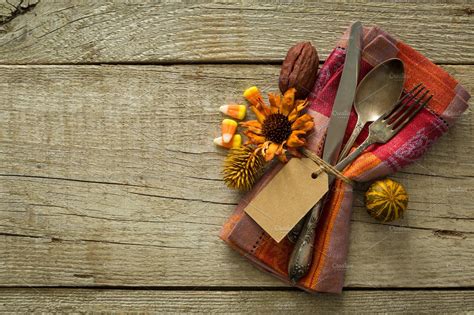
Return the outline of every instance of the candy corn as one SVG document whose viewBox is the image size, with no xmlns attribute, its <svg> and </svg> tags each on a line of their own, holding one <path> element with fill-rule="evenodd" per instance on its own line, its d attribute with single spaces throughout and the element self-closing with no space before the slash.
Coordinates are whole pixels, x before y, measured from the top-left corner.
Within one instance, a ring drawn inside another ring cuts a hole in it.
<svg viewBox="0 0 474 315">
<path fill-rule="evenodd" d="M 234 135 L 236 131 L 238 125 L 236 121 L 231 119 L 224 119 L 222 122 L 221 128 L 222 132 L 222 139 L 224 143 L 229 143 Z"/>
<path fill-rule="evenodd" d="M 229 143 L 225 143 L 222 138 L 224 137 L 219 137 L 214 139 L 214 144 L 230 149 L 231 148 L 236 148 L 241 146 L 242 140 L 241 135 L 237 134 L 235 134 L 232 139 Z"/>
<path fill-rule="evenodd" d="M 256 86 L 252 86 L 244 91 L 243 95 L 248 102 L 253 105 L 256 106 L 263 103 L 263 100 L 259 90 Z"/>
<path fill-rule="evenodd" d="M 245 105 L 231 104 L 229 105 L 224 105 L 219 108 L 220 111 L 225 114 L 236 119 L 242 120 L 245 117 L 246 113 L 246 107 Z"/>
</svg>

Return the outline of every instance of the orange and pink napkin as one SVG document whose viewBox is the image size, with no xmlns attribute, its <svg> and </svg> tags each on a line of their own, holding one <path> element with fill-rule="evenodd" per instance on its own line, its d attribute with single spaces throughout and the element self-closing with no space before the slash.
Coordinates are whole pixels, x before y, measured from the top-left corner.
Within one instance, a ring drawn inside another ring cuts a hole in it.
<svg viewBox="0 0 474 315">
<path fill-rule="evenodd" d="M 422 110 L 408 125 L 386 144 L 372 146 L 359 157 L 345 170 L 344 175 L 359 182 L 366 182 L 389 175 L 421 157 L 435 141 L 451 127 L 459 116 L 467 109 L 470 95 L 452 76 L 406 44 L 396 39 L 377 27 L 366 27 L 364 31 L 359 81 L 376 65 L 390 58 L 399 58 L 404 62 L 406 77 L 404 88 L 406 92 L 419 83 L 423 83 L 434 95 L 427 108 Z M 345 265 L 348 251 L 353 194 L 352 187 L 337 179 L 322 212 L 321 218 L 316 231 L 316 241 L 312 266 L 307 276 L 300 280 L 295 286 L 310 292 L 325 292 L 340 293 L 343 289 L 345 268 L 339 267 Z M 287 272 L 288 259 L 294 245 L 285 239 L 278 243 L 262 230 L 243 210 L 256 193 L 266 186 L 273 176 L 282 168 L 279 162 L 270 169 L 247 195 L 243 197 L 234 211 L 221 230 L 220 237 L 231 247 L 243 255 L 257 266 L 285 282 L 290 283 Z M 315 130 L 308 138 L 308 148 L 320 156 L 344 62 L 348 31 L 347 30 L 320 70 L 314 87 L 309 97 L 310 105 L 307 112 L 313 116 L 315 123 Z M 356 123 L 357 116 L 353 109 L 351 114 L 345 136 L 346 141 Z M 367 136 L 367 125 L 355 143 L 361 143 Z"/>
</svg>

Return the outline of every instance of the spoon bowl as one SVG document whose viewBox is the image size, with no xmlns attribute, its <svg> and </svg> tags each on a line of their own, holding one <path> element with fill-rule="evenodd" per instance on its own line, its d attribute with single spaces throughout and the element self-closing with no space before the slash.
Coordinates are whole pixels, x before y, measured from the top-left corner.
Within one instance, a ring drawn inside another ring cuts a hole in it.
<svg viewBox="0 0 474 315">
<path fill-rule="evenodd" d="M 358 117 L 357 123 L 350 137 L 340 155 L 338 160 L 342 160 L 348 153 L 366 123 L 375 121 L 386 113 L 391 111 L 400 97 L 402 92 L 405 79 L 405 74 L 403 62 L 397 58 L 393 58 L 385 61 L 373 68 L 361 81 L 356 91 L 356 95 L 354 101 L 354 107 Z"/>
</svg>

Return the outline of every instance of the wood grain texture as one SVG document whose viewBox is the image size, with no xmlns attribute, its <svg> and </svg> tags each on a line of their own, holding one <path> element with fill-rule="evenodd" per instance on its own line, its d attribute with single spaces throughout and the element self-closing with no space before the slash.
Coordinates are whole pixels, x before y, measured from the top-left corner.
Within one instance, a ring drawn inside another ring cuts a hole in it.
<svg viewBox="0 0 474 315">
<path fill-rule="evenodd" d="M 133 286 L 282 286 L 280 282 L 256 269 L 217 238 L 220 227 L 234 208 L 240 196 L 224 187 L 219 169 L 226 152 L 213 146 L 212 138 L 219 134 L 220 115 L 217 109 L 224 102 L 240 100 L 243 88 L 255 83 L 265 90 L 275 90 L 279 68 L 275 66 L 228 65 L 224 66 L 184 65 L 180 66 L 0 66 L 0 254 L 0 284 L 4 286 L 114 285 Z M 394 176 L 407 187 L 411 199 L 406 219 L 391 225 L 382 225 L 369 218 L 362 207 L 361 195 L 356 196 L 348 264 L 339 267 L 346 269 L 346 287 L 443 287 L 472 286 L 474 277 L 472 258 L 474 251 L 473 201 L 472 194 L 474 167 L 472 160 L 474 144 L 472 140 L 473 116 L 469 111 L 434 147 L 422 160 Z M 474 66 L 445 66 L 472 91 Z"/>
<path fill-rule="evenodd" d="M 168 2 L 142 3 L 119 1 L 41 1 L 33 8 L 10 19 L 6 0 L 1 0 L 1 14 L 9 21 L 0 25 L 0 64 L 107 63 L 139 63 L 212 62 L 233 61 L 262 63 L 282 61 L 289 46 L 301 40 L 312 40 L 324 59 L 348 25 L 356 19 L 360 19 L 365 25 L 376 24 L 408 43 L 434 61 L 440 63 L 472 63 L 474 59 L 473 24 L 474 20 L 472 0 L 450 1 L 405 2 L 379 1 L 370 3 L 330 1 L 319 2 L 301 1 L 252 3 L 247 1 L 207 1 L 196 5 Z"/>
<path fill-rule="evenodd" d="M 341 296 L 333 295 L 312 295 L 302 292 L 293 291 L 287 292 L 273 291 L 169 291 L 61 289 L 34 289 L 0 289 L 0 312 L 44 313 L 57 312 L 122 312 L 145 313 L 153 312 L 188 313 L 248 313 L 285 314 L 297 312 L 301 314 L 356 313 L 400 313 L 432 314 L 436 313 L 445 314 L 466 314 L 474 310 L 474 291 L 445 291 L 441 290 L 429 291 L 354 291 L 344 292 Z"/>
</svg>

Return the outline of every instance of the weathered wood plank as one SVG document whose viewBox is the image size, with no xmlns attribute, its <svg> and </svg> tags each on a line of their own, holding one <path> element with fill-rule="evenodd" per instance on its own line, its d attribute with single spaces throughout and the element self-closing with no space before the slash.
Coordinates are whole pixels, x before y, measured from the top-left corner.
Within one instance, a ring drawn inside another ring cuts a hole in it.
<svg viewBox="0 0 474 315">
<path fill-rule="evenodd" d="M 415 3 L 383 1 L 365 3 L 341 2 L 337 1 L 317 2 L 298 1 L 254 4 L 250 2 L 232 1 L 209 1 L 198 5 L 164 2 L 147 3 L 79 1 L 68 0 L 64 1 L 41 1 L 32 9 L 0 26 L 0 63 L 7 64 L 150 62 L 161 63 L 198 61 L 202 62 L 231 61 L 258 62 L 281 61 L 290 45 L 302 40 L 312 40 L 324 59 L 332 48 L 343 31 L 353 20 L 360 19 L 367 25 L 376 24 L 402 39 L 438 63 L 472 63 L 474 56 L 472 2 L 467 0 L 452 2 L 429 2 Z M 2 14 L 8 16 L 9 5 L 3 0 Z"/>
<path fill-rule="evenodd" d="M 0 66 L 0 250 L 1 256 L 0 281 L 1 285 L 77 285 L 190 286 L 201 285 L 224 286 L 281 286 L 279 282 L 257 270 L 227 247 L 217 237 L 218 231 L 240 196 L 228 190 L 220 179 L 220 165 L 225 152 L 214 147 L 210 140 L 219 133 L 218 123 L 222 119 L 216 108 L 225 101 L 238 100 L 243 89 L 255 83 L 270 91 L 276 88 L 277 66 L 189 66 Z M 472 210 L 473 165 L 472 116 L 472 111 L 462 117 L 458 125 L 437 143 L 421 162 L 396 175 L 407 187 L 411 198 L 409 214 L 395 225 L 381 225 L 370 219 L 363 210 L 360 196 L 356 198 L 349 261 L 343 268 L 347 269 L 346 287 L 449 287 L 473 285 L 474 267 L 471 262 L 474 249 Z M 474 66 L 447 66 L 472 91 Z"/>
<path fill-rule="evenodd" d="M 344 292 L 341 296 L 333 295 L 310 295 L 304 292 L 288 291 L 183 291 L 115 290 L 60 289 L 4 289 L 0 290 L 0 312 L 82 312 L 171 312 L 226 313 L 281 313 L 296 312 L 304 314 L 351 313 L 425 313 L 447 313 L 466 314 L 474 310 L 474 291 L 417 291 L 352 291 Z"/>
</svg>

